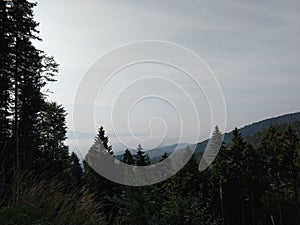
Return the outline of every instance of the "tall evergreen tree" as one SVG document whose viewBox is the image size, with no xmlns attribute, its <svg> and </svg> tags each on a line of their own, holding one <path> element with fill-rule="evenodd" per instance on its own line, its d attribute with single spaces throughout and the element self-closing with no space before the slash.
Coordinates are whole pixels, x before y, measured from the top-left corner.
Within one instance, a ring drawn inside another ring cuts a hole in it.
<svg viewBox="0 0 300 225">
<path fill-rule="evenodd" d="M 243 173 L 245 162 L 245 158 L 246 144 L 240 132 L 235 128 L 232 132 L 231 144 L 229 147 L 229 151 L 228 153 L 230 157 L 228 164 L 228 185 L 227 187 L 232 195 L 227 197 L 227 203 L 233 206 L 231 209 L 231 214 L 229 218 L 230 223 L 235 224 L 245 225 L 245 214 L 244 195 L 245 177 Z M 236 219 L 236 214 L 240 216 Z"/>
<path fill-rule="evenodd" d="M 165 151 L 164 153 L 161 157 L 160 162 L 168 158 L 168 155 Z"/>
<path fill-rule="evenodd" d="M 137 152 L 134 156 L 135 156 L 136 165 L 139 166 L 145 166 L 150 165 L 150 159 L 148 155 L 149 154 L 147 154 L 143 151 L 142 151 L 143 149 L 141 145 L 139 144 L 138 143 Z"/>
<path fill-rule="evenodd" d="M 93 163 L 94 165 L 99 167 L 99 169 L 103 169 L 107 167 L 107 163 L 103 156 L 108 153 L 108 154 L 112 155 L 113 153 L 112 148 L 108 143 L 108 138 L 105 134 L 105 129 L 101 126 L 99 129 L 94 141 L 94 143 L 89 150 L 87 156 L 86 154 L 84 162 L 84 166 L 85 174 L 84 172 L 85 179 L 89 185 L 91 189 L 95 190 L 96 191 L 100 194 L 100 193 L 108 191 L 106 186 L 108 181 L 96 172 L 88 163 Z"/>
<path fill-rule="evenodd" d="M 84 179 L 90 190 L 95 191 L 98 201 L 102 200 L 106 198 L 110 198 L 116 192 L 118 192 L 119 185 L 107 179 L 101 175 L 96 172 L 93 168 L 95 168 L 99 171 L 103 171 L 110 172 L 115 168 L 111 168 L 111 166 L 115 166 L 115 158 L 112 156 L 113 152 L 111 147 L 108 142 L 108 138 L 105 134 L 105 129 L 101 126 L 95 139 L 94 143 L 91 147 L 83 162 L 84 168 Z M 93 167 L 92 167 L 88 164 L 93 164 Z M 106 210 L 110 210 L 109 206 Z M 111 173 L 112 177 L 114 175 Z"/>
<path fill-rule="evenodd" d="M 297 151 L 297 146 L 299 142 L 299 139 L 297 134 L 294 128 L 290 125 L 284 130 L 283 135 L 283 142 L 282 163 L 281 168 L 285 175 L 286 182 L 292 187 L 294 194 L 296 204 L 297 202 L 298 204 L 298 184 L 300 168 L 297 164 L 297 158 L 299 157 Z"/>
<path fill-rule="evenodd" d="M 123 153 L 122 162 L 130 165 L 134 165 L 135 164 L 134 157 L 128 149 L 126 149 L 124 155 Z"/>
<path fill-rule="evenodd" d="M 164 164 L 160 166 L 159 176 L 164 177 L 165 177 L 171 173 L 172 169 L 172 163 L 170 160 L 169 162 L 165 161 L 169 156 L 165 151 L 163 155 L 162 155 L 160 160 L 159 161 L 159 162 L 163 162 L 164 160 Z"/>
<path fill-rule="evenodd" d="M 281 135 L 278 130 L 275 126 L 271 126 L 267 131 L 262 140 L 261 145 L 261 150 L 264 155 L 264 162 L 268 177 L 269 189 L 268 187 L 269 196 L 268 200 L 268 204 L 272 206 L 276 205 L 274 212 L 278 215 L 275 219 L 279 225 L 283 225 L 282 204 L 281 200 L 282 198 L 282 189 L 281 191 L 282 183 L 281 174 L 282 154 L 283 144 Z"/>
<path fill-rule="evenodd" d="M 13 84 L 11 79 L 13 70 L 11 66 L 13 63 L 10 51 L 10 47 L 13 43 L 13 39 L 11 33 L 12 26 L 11 21 L 11 2 L 0 1 L 0 166 L 6 171 L 13 166 L 16 162 L 16 156 L 14 151 L 9 147 L 12 130 L 10 118 L 12 114 L 11 107 L 12 101 L 11 92 L 13 88 Z"/>
<path fill-rule="evenodd" d="M 66 139 L 66 119 L 65 121 L 66 112 L 64 108 L 60 105 L 54 102 L 45 102 L 40 110 L 37 115 L 37 121 L 34 127 L 35 131 L 38 131 L 39 134 L 37 142 L 38 142 L 38 148 L 34 151 L 32 157 L 35 168 L 40 169 L 46 165 L 55 166 L 58 171 L 63 171 L 64 167 L 68 162 L 69 153 L 68 152 L 68 148 L 64 142 Z"/>
<path fill-rule="evenodd" d="M 37 4 L 24 0 L 13 0 L 9 1 L 1 1 L 0 6 L 1 13 L 0 20 L 1 37 L 0 68 L 1 73 L 0 78 L 3 81 L 0 92 L 1 96 L 0 107 L 4 111 L 3 118 L 1 118 L 1 126 L 7 127 L 7 122 L 8 114 L 11 113 L 12 117 L 12 126 L 11 130 L 12 136 L 9 147 L 6 147 L 5 155 L 11 156 L 11 166 L 15 165 L 23 167 L 31 166 L 33 161 L 33 156 L 32 152 L 38 149 L 40 143 L 37 142 L 39 134 L 34 128 L 37 122 L 37 115 L 43 106 L 44 100 L 44 96 L 42 89 L 48 81 L 52 81 L 53 72 L 57 71 L 57 65 L 53 61 L 49 61 L 43 52 L 35 48 L 32 43 L 33 40 L 39 40 L 37 28 L 38 24 L 34 19 L 33 12 L 33 7 Z M 0 130 L 7 133 L 5 128 Z"/>
<path fill-rule="evenodd" d="M 68 171 L 70 177 L 71 183 L 74 187 L 76 187 L 80 186 L 82 181 L 83 171 L 81 166 L 80 161 L 77 155 L 73 152 L 72 152 L 69 158 Z"/>
<path fill-rule="evenodd" d="M 105 134 L 105 129 L 101 126 L 95 138 L 94 144 L 91 147 L 83 162 L 84 168 L 84 180 L 88 186 L 91 191 L 95 193 L 96 197 L 99 202 L 103 202 L 106 206 L 104 207 L 104 211 L 108 214 L 115 214 L 116 208 L 112 206 L 111 198 L 116 194 L 120 192 L 120 185 L 109 180 L 97 173 L 93 168 L 96 168 L 98 171 L 102 171 L 111 172 L 112 177 L 113 175 L 114 168 L 110 168 L 115 166 L 115 159 L 113 155 L 112 145 L 109 145 L 108 138 Z M 108 219 L 108 224 L 112 224 L 114 219 L 113 217 Z M 94 164 L 92 168 L 89 164 Z"/>
<path fill-rule="evenodd" d="M 36 118 L 36 114 L 41 106 L 42 102 L 41 86 L 40 82 L 41 78 L 41 68 L 43 67 L 41 63 L 42 58 L 41 53 L 33 46 L 31 41 L 39 39 L 37 36 L 37 29 L 38 23 L 33 20 L 33 10 L 34 4 L 24 0 L 16 0 L 11 2 L 10 22 L 11 22 L 13 29 L 8 32 L 13 38 L 13 42 L 10 46 L 10 54 L 13 60 L 11 67 L 12 73 L 11 79 L 14 87 L 13 97 L 14 101 L 13 105 L 14 115 L 14 141 L 17 160 L 17 164 L 23 167 L 32 163 L 31 154 L 27 152 L 29 148 L 31 150 L 37 147 L 35 142 L 30 140 L 36 140 L 33 129 L 34 119 Z"/>
<path fill-rule="evenodd" d="M 218 200 L 215 201 L 219 203 L 217 203 L 216 206 L 219 210 L 222 224 L 224 224 L 224 198 L 223 187 L 226 175 L 227 168 L 226 167 L 228 162 L 225 145 L 223 141 L 223 136 L 218 127 L 219 126 L 216 126 L 211 139 L 211 143 L 210 147 L 212 152 L 216 154 L 218 153 L 211 167 L 209 172 L 211 177 L 210 179 L 212 183 L 212 188 L 215 193 L 217 193 L 217 194 L 213 196 L 218 196 Z"/>
<path fill-rule="evenodd" d="M 102 125 L 99 129 L 98 133 L 96 137 L 95 142 L 98 141 L 99 141 L 103 144 L 104 148 L 104 150 L 108 152 L 111 155 L 113 155 L 112 146 L 108 144 L 109 141 L 107 136 L 105 135 L 105 131 Z"/>
</svg>

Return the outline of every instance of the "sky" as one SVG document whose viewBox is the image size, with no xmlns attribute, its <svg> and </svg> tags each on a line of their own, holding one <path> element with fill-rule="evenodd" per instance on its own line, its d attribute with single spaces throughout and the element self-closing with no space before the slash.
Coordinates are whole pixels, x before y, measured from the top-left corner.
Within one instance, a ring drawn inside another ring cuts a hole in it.
<svg viewBox="0 0 300 225">
<path fill-rule="evenodd" d="M 287 113 L 300 111 L 300 61 L 300 2 L 296 0 L 278 1 L 257 0 L 251 1 L 232 0 L 222 1 L 156 1 L 52 0 L 50 1 L 39 1 L 35 11 L 35 18 L 40 23 L 39 30 L 43 42 L 35 44 L 41 49 L 53 56 L 60 65 L 58 81 L 47 86 L 53 92 L 49 98 L 62 104 L 68 112 L 67 121 L 68 129 L 75 132 L 80 139 L 79 147 L 87 150 L 99 125 L 103 125 L 110 136 L 111 143 L 118 148 L 132 147 L 140 142 L 147 148 L 176 143 L 180 135 L 180 142 L 194 143 L 197 139 L 208 138 L 211 127 L 209 109 L 205 95 L 201 91 L 193 89 L 193 83 L 185 74 L 167 65 L 149 64 L 134 65 L 119 72 L 105 88 L 94 104 L 94 118 L 82 118 L 78 127 L 74 129 L 73 113 L 74 101 L 80 85 L 85 76 L 103 56 L 119 46 L 134 42 L 146 40 L 158 40 L 174 43 L 189 49 L 199 56 L 213 72 L 221 88 L 226 104 L 226 120 L 224 130 L 228 131 L 259 120 Z M 191 103 L 195 103 L 200 114 L 201 132 L 197 134 L 198 125 L 196 124 Z M 136 104 L 134 97 L 142 97 L 154 93 L 161 98 L 146 98 Z M 70 134 L 69 146 L 76 151 L 74 137 Z M 185 109 L 178 117 L 177 107 L 172 107 L 172 102 Z M 189 92 L 190 100 L 176 84 Z M 93 121 L 94 127 L 85 126 L 87 120 Z M 187 127 L 180 134 L 182 120 Z M 160 55 L 164 53 L 163 48 L 154 52 Z M 118 102 L 115 98 L 123 88 Z M 128 119 L 129 123 L 122 123 L 122 119 Z M 117 103 L 115 108 L 112 107 L 112 102 Z M 192 66 L 189 61 L 184 65 Z M 86 110 L 82 107 L 82 116 Z M 207 76 L 213 74 L 206 71 Z M 208 86 L 213 84 L 210 79 Z M 107 74 L 97 74 L 105 77 Z M 113 124 L 118 124 L 117 130 Z M 147 77 L 152 79 L 138 79 Z M 201 82 L 207 82 L 203 78 Z"/>
</svg>

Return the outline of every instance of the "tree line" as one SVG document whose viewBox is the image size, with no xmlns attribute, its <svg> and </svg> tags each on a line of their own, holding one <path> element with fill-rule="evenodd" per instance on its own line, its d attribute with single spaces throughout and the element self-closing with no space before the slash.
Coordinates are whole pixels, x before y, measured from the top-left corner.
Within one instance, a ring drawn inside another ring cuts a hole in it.
<svg viewBox="0 0 300 225">
<path fill-rule="evenodd" d="M 294 225 L 299 224 L 299 200 L 300 146 L 298 129 L 289 124 L 279 126 L 271 126 L 260 134 L 260 140 L 254 147 L 251 143 L 252 137 L 244 139 L 236 127 L 232 132 L 231 141 L 225 145 L 222 141 L 222 135 L 216 125 L 209 148 L 216 146 L 222 143 L 220 151 L 212 164 L 208 169 L 201 173 L 197 170 L 199 161 L 193 156 L 183 169 L 169 179 L 154 185 L 142 187 L 131 187 L 114 184 L 96 173 L 85 163 L 83 179 L 88 187 L 95 188 L 100 201 L 109 207 L 107 213 L 112 213 L 112 209 L 115 215 L 109 223 L 116 224 L 116 220 L 121 224 L 226 224 L 230 225 L 289 224 Z M 121 161 L 133 165 L 151 165 L 151 160 L 139 144 L 136 154 L 132 154 L 127 148 L 121 158 Z M 165 153 L 160 160 L 164 160 L 169 156 Z M 176 163 L 167 170 L 176 169 Z M 103 134 L 103 127 L 98 132 Z M 188 146 L 184 151 L 191 151 Z M 256 133 L 253 138 L 258 139 Z M 108 181 L 111 185 L 104 184 Z"/>
<path fill-rule="evenodd" d="M 94 201 L 94 197 L 86 191 L 77 188 L 76 177 L 81 175 L 82 171 L 78 157 L 74 153 L 70 154 L 68 148 L 64 143 L 66 136 L 66 112 L 62 105 L 47 100 L 48 92 L 46 85 L 55 81 L 58 74 L 58 66 L 53 57 L 38 49 L 34 46 L 33 42 L 41 40 L 38 35 L 38 24 L 34 19 L 33 9 L 36 4 L 25 0 L 0 0 L 0 7 L 0 168 L 0 224 L 33 224 L 32 219 L 37 224 L 49 224 L 48 220 L 54 218 L 53 224 L 67 224 L 67 219 L 72 225 L 72 218 L 81 224 L 85 221 L 90 221 L 89 214 L 97 218 L 103 218 L 98 205 L 89 203 Z M 95 212 L 86 212 L 78 206 L 77 200 L 93 206 L 89 208 Z M 68 189 L 72 190 L 67 194 Z"/>
</svg>

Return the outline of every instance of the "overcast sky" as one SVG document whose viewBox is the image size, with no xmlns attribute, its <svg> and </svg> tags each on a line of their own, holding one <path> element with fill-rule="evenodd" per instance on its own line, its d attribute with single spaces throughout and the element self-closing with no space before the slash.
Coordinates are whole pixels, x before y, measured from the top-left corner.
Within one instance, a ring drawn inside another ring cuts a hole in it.
<svg viewBox="0 0 300 225">
<path fill-rule="evenodd" d="M 237 0 L 217 1 L 146 1 L 64 0 L 53 0 L 49 1 L 39 1 L 35 11 L 36 18 L 40 23 L 40 35 L 43 41 L 37 45 L 50 55 L 54 55 L 60 66 L 60 74 L 57 82 L 48 87 L 54 92 L 50 98 L 63 104 L 68 112 L 68 128 L 73 131 L 72 112 L 74 99 L 81 80 L 92 65 L 103 55 L 118 46 L 131 42 L 145 40 L 160 40 L 169 41 L 184 46 L 199 55 L 213 71 L 220 84 L 226 101 L 227 117 L 227 131 L 266 118 L 290 112 L 300 111 L 300 56 L 300 4 L 299 0 L 275 1 L 258 0 L 248 1 Z M 144 101 L 136 111 L 135 119 L 137 124 L 141 124 L 144 120 L 154 116 L 149 114 L 152 108 L 161 108 L 162 114 L 173 115 L 169 106 L 163 107 L 163 102 L 150 102 Z M 94 107 L 100 118 L 96 118 L 96 123 L 103 124 L 108 133 L 114 133 L 109 121 L 103 121 L 105 108 Z M 132 69 L 126 74 L 138 74 L 145 71 L 145 67 Z M 161 120 L 152 126 L 153 132 L 163 130 Z M 171 143 L 177 134 L 172 127 L 172 132 L 164 144 Z M 143 133 L 148 134 L 149 130 L 141 131 L 142 127 L 148 128 L 145 124 L 137 127 L 135 133 Z M 122 82 L 115 81 L 111 89 L 118 89 L 122 87 Z M 145 88 L 145 84 L 132 88 L 137 92 Z M 178 121 L 175 113 L 171 118 L 175 126 Z M 78 132 L 95 132 L 84 128 Z M 193 134 L 185 134 L 184 142 L 190 140 L 186 137 Z M 172 89 L 166 86 L 167 92 Z M 166 74 L 167 70 L 161 69 Z"/>
</svg>

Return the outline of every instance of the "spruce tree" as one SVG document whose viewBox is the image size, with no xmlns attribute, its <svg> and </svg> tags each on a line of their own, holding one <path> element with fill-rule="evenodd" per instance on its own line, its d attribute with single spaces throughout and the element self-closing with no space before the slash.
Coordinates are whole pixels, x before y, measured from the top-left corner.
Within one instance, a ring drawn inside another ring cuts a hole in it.
<svg viewBox="0 0 300 225">
<path fill-rule="evenodd" d="M 264 136 L 261 143 L 261 150 L 264 155 L 264 160 L 265 168 L 267 172 L 267 176 L 269 185 L 268 191 L 269 196 L 268 200 L 270 204 L 274 206 L 273 210 L 278 216 L 277 223 L 281 225 L 283 224 L 282 207 L 282 201 L 281 203 L 282 195 L 282 189 L 281 191 L 282 181 L 281 177 L 283 170 L 282 172 L 280 168 L 282 163 L 281 158 L 282 160 L 282 155 L 283 143 L 281 135 L 279 132 L 277 127 L 271 126 L 267 131 Z"/>
<path fill-rule="evenodd" d="M 65 109 L 60 105 L 54 102 L 44 102 L 44 103 L 36 118 L 37 122 L 34 127 L 35 130 L 39 132 L 38 141 L 38 148 L 33 152 L 33 156 L 34 167 L 38 169 L 44 168 L 42 166 L 48 165 L 52 167 L 57 167 L 58 172 L 63 170 L 69 159 L 68 147 L 66 146 L 64 142 L 66 139 L 66 118 L 65 120 L 66 113 Z"/>
<path fill-rule="evenodd" d="M 236 127 L 232 132 L 231 144 L 229 147 L 229 151 L 228 153 L 230 158 L 228 164 L 228 184 L 229 184 L 227 188 L 230 190 L 231 196 L 228 196 L 228 200 L 229 204 L 233 206 L 231 210 L 233 214 L 231 215 L 229 219 L 233 224 L 238 223 L 244 225 L 245 223 L 245 206 L 244 202 L 245 194 L 245 175 L 243 171 L 245 163 L 245 159 L 246 143 Z M 236 218 L 236 214 L 240 215 Z"/>
<path fill-rule="evenodd" d="M 33 9 L 36 4 L 25 0 L 13 0 L 9 1 L 1 1 L 0 6 L 1 15 L 0 16 L 0 45 L 1 49 L 0 56 L 0 69 L 1 73 L 0 78 L 1 82 L 0 93 L 1 97 L 0 104 L 0 110 L 3 111 L 0 128 L 3 133 L 3 137 L 7 139 L 8 118 L 12 115 L 10 134 L 11 137 L 9 141 L 5 141 L 5 143 L 10 143 L 6 150 L 5 154 L 10 162 L 10 168 L 14 165 L 20 166 L 26 168 L 32 165 L 34 158 L 33 153 L 38 150 L 40 143 L 36 140 L 39 140 L 39 131 L 34 129 L 37 123 L 37 117 L 43 105 L 45 96 L 42 89 L 48 81 L 53 81 L 52 76 L 56 74 L 57 70 L 57 64 L 52 61 L 41 51 L 34 47 L 32 41 L 36 40 L 40 40 L 37 29 L 38 23 L 34 20 Z"/>
<path fill-rule="evenodd" d="M 135 156 L 136 165 L 139 166 L 145 166 L 150 165 L 150 159 L 148 155 L 149 154 L 147 154 L 143 151 L 142 151 L 143 149 L 141 145 L 139 144 L 138 143 L 137 152 L 134 156 Z"/>
<path fill-rule="evenodd" d="M 168 158 L 168 155 L 165 151 L 164 153 L 161 157 L 160 162 Z"/>
<path fill-rule="evenodd" d="M 290 125 L 284 130 L 282 137 L 283 139 L 283 144 L 282 163 L 281 168 L 285 175 L 284 179 L 285 178 L 286 182 L 292 187 L 294 193 L 295 201 L 297 204 L 298 202 L 298 184 L 300 168 L 297 164 L 297 160 L 298 156 L 297 151 L 297 147 L 299 140 L 298 136 L 294 128 Z"/>
<path fill-rule="evenodd" d="M 105 134 L 105 129 L 101 126 L 98 131 L 98 134 L 96 135 L 94 143 L 89 150 L 87 154 L 83 163 L 84 167 L 84 178 L 91 190 L 95 191 L 98 199 L 104 198 L 103 197 L 112 195 L 114 192 L 114 190 L 118 185 L 102 176 L 96 172 L 93 168 L 96 168 L 97 170 L 111 172 L 115 168 L 111 168 L 111 166 L 115 166 L 114 161 L 115 163 L 115 159 L 113 156 L 112 146 L 109 145 L 108 138 Z M 93 167 L 92 167 L 88 164 L 93 164 Z M 109 157 L 106 156 L 109 155 Z"/>
<path fill-rule="evenodd" d="M 163 162 L 164 163 L 160 165 L 160 168 L 159 175 L 161 178 L 165 178 L 165 177 L 170 175 L 172 172 L 172 161 L 170 160 L 168 161 L 166 160 L 169 156 L 165 151 L 163 155 L 162 155 L 160 160 L 159 161 L 159 162 Z"/>
<path fill-rule="evenodd" d="M 11 114 L 10 107 L 11 99 L 10 92 L 12 88 L 12 84 L 9 78 L 11 60 L 9 56 L 9 43 L 11 38 L 7 36 L 7 26 L 9 26 L 8 19 L 8 13 L 7 15 L 8 7 L 8 3 L 4 1 L 0 1 L 0 147 L 0 165 L 3 166 L 4 160 L 9 155 L 8 148 L 8 144 L 11 133 L 11 126 L 9 118 Z"/>
<path fill-rule="evenodd" d="M 81 185 L 83 172 L 80 162 L 80 161 L 77 155 L 73 152 L 72 152 L 69 158 L 68 171 L 70 177 L 71 183 L 74 187 L 77 187 Z"/>
<path fill-rule="evenodd" d="M 223 188 L 226 176 L 227 166 L 228 161 L 227 157 L 227 151 L 225 147 L 225 145 L 223 141 L 223 136 L 218 127 L 219 126 L 216 126 L 211 139 L 211 145 L 210 143 L 211 152 L 218 154 L 215 159 L 211 167 L 209 172 L 210 174 L 210 179 L 212 187 L 214 194 L 213 196 L 218 196 L 217 200 L 215 201 L 217 202 L 216 206 L 219 210 L 221 219 L 221 223 L 224 224 L 224 193 Z"/>
<path fill-rule="evenodd" d="M 16 156 L 14 150 L 10 148 L 10 139 L 12 131 L 11 121 L 9 119 L 12 113 L 11 108 L 12 101 L 11 92 L 13 89 L 13 84 L 11 79 L 12 75 L 12 65 L 13 63 L 11 55 L 10 48 L 13 42 L 13 39 L 10 31 L 12 30 L 11 15 L 11 2 L 0 1 L 0 165 L 6 172 L 16 164 Z"/>
<path fill-rule="evenodd" d="M 135 164 L 134 157 L 128 149 L 126 149 L 125 152 L 122 157 L 122 162 L 130 165 L 134 165 Z"/>
<path fill-rule="evenodd" d="M 99 141 L 103 144 L 104 150 L 108 152 L 111 155 L 113 155 L 112 146 L 108 144 L 109 141 L 107 136 L 105 135 L 105 131 L 103 127 L 104 126 L 101 126 L 98 131 L 98 133 L 95 139 L 95 142 Z"/>
</svg>

